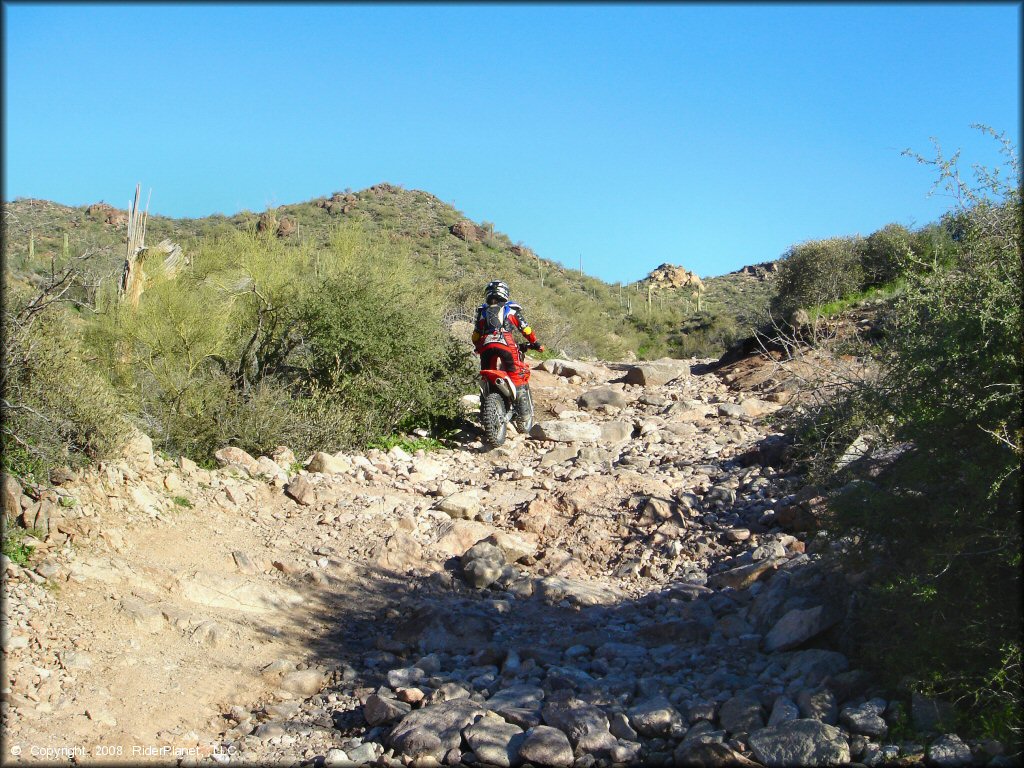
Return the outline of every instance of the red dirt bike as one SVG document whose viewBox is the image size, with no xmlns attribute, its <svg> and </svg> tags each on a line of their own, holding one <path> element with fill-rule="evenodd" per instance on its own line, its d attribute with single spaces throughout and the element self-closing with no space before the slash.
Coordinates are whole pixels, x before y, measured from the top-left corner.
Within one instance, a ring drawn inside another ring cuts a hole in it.
<svg viewBox="0 0 1024 768">
<path fill-rule="evenodd" d="M 508 422 L 512 421 L 520 433 L 527 433 L 534 424 L 534 410 L 529 385 L 531 370 L 525 359 L 525 351 L 531 346 L 527 344 L 518 344 L 519 360 L 514 370 L 484 369 L 480 371 L 480 419 L 486 442 L 493 447 L 501 446 L 505 442 Z M 501 365 L 500 358 L 497 364 Z"/>
</svg>

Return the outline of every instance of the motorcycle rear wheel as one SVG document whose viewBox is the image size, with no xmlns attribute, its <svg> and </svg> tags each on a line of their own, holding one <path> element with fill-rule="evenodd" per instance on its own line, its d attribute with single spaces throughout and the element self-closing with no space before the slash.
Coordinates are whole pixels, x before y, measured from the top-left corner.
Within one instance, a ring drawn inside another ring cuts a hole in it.
<svg viewBox="0 0 1024 768">
<path fill-rule="evenodd" d="M 491 392 L 482 399 L 480 408 L 481 422 L 486 442 L 493 447 L 500 447 L 506 439 L 507 428 L 506 411 L 504 400 L 499 393 Z"/>
<path fill-rule="evenodd" d="M 528 384 L 520 389 L 519 396 L 514 406 L 515 415 L 513 421 L 518 431 L 523 434 L 528 433 L 534 424 L 534 411 L 531 392 Z"/>
</svg>

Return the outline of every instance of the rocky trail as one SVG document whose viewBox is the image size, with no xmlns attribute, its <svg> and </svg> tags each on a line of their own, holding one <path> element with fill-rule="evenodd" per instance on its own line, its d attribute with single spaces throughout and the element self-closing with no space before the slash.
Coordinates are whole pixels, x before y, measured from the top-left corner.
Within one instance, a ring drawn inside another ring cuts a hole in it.
<svg viewBox="0 0 1024 768">
<path fill-rule="evenodd" d="M 918 697 L 906 713 L 843 655 L 843 625 L 852 610 L 846 578 L 830 571 L 827 539 L 802 533 L 817 500 L 784 465 L 786 443 L 763 420 L 786 397 L 736 390 L 699 360 L 632 365 L 546 361 L 531 381 L 540 422 L 530 436 L 514 435 L 501 449 L 486 451 L 470 434 L 458 448 L 422 453 L 315 454 L 301 465 L 286 447 L 258 460 L 236 449 L 223 449 L 216 471 L 160 457 L 140 435 L 122 460 L 68 476 L 36 500 L 5 480 L 3 503 L 41 533 L 32 560 L 23 567 L 5 559 L 3 758 L 12 762 L 281 763 L 316 766 L 400 766 L 825 765 L 926 760 L 933 765 L 1009 764 L 996 743 L 966 743 L 943 728 L 944 705 Z M 934 740 L 910 744 L 893 734 L 896 724 L 910 719 Z"/>
</svg>

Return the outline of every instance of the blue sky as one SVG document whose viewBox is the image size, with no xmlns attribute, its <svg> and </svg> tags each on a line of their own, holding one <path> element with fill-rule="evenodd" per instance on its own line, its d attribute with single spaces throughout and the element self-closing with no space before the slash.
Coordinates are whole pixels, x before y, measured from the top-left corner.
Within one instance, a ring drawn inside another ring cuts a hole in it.
<svg viewBox="0 0 1024 768">
<path fill-rule="evenodd" d="M 4 3 L 4 198 L 39 197 L 77 206 L 104 199 L 124 207 L 137 181 L 152 189 L 152 211 L 179 217 L 257 210 L 385 181 L 430 192 L 550 258 L 586 271 L 609 281 L 638 279 L 663 262 L 679 263 L 707 277 L 777 257 L 791 244 L 812 238 L 870 232 L 892 221 L 916 226 L 938 218 L 950 200 L 928 195 L 934 174 L 900 153 L 905 147 L 928 153 L 932 135 L 970 162 L 993 162 L 995 144 L 968 126 L 979 121 L 1020 139 L 1020 4 L 690 5 L 165 5 L 47 5 Z"/>
</svg>

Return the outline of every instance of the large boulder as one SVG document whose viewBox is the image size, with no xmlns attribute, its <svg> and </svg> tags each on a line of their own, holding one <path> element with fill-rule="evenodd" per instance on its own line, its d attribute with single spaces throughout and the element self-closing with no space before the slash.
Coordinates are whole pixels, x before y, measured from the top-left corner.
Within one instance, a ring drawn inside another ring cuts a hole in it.
<svg viewBox="0 0 1024 768">
<path fill-rule="evenodd" d="M 450 226 L 449 230 L 453 235 L 466 242 L 478 242 L 481 238 L 481 230 L 469 220 L 463 219 Z"/>
<path fill-rule="evenodd" d="M 514 563 L 527 557 L 535 555 L 538 549 L 537 538 L 534 534 L 519 534 L 496 531 L 487 538 L 485 542 L 493 545 L 500 549 L 508 563 Z"/>
<path fill-rule="evenodd" d="M 352 469 L 352 463 L 344 458 L 324 452 L 315 452 L 307 462 L 306 468 L 309 472 L 313 472 L 327 474 L 338 474 L 347 472 Z"/>
<path fill-rule="evenodd" d="M 593 409 L 602 406 L 610 406 L 618 408 L 624 408 L 627 404 L 627 399 L 623 393 L 611 387 L 598 387 L 584 392 L 578 399 L 579 405 L 585 409 Z"/>
<path fill-rule="evenodd" d="M 631 423 L 622 421 L 610 421 L 600 424 L 601 438 L 602 444 L 611 445 L 624 442 L 632 438 L 633 432 L 633 426 Z"/>
<path fill-rule="evenodd" d="M 566 734 L 554 727 L 539 725 L 528 730 L 519 750 L 519 757 L 522 761 L 546 768 L 568 768 L 573 765 L 574 761 L 573 749 Z"/>
<path fill-rule="evenodd" d="M 836 611 L 829 610 L 824 606 L 819 605 L 804 609 L 795 608 L 788 611 L 772 628 L 765 637 L 764 646 L 768 652 L 784 651 L 797 647 L 837 623 L 840 617 Z"/>
<path fill-rule="evenodd" d="M 214 455 L 219 465 L 223 467 L 232 466 L 237 466 L 242 468 L 251 474 L 256 475 L 260 470 L 258 461 L 248 453 L 242 449 L 234 446 L 230 446 L 217 450 Z"/>
<path fill-rule="evenodd" d="M 282 690 L 305 697 L 309 697 L 319 693 L 328 679 L 322 670 L 311 668 L 303 670 L 298 670 L 286 673 L 282 677 L 279 685 Z"/>
<path fill-rule="evenodd" d="M 628 710 L 629 721 L 633 728 L 641 735 L 651 738 L 666 738 L 678 736 L 685 731 L 682 716 L 674 706 L 664 696 L 658 696 L 640 702 Z"/>
<path fill-rule="evenodd" d="M 482 523 L 470 520 L 457 519 L 449 523 L 444 524 L 439 528 L 437 541 L 434 546 L 441 552 L 449 556 L 459 556 L 472 546 L 493 533 L 493 529 Z"/>
<path fill-rule="evenodd" d="M 365 720 L 371 727 L 395 721 L 403 717 L 411 711 L 411 705 L 393 698 L 382 696 L 378 694 L 371 694 L 365 702 L 363 711 Z"/>
<path fill-rule="evenodd" d="M 152 441 L 150 437 L 134 428 L 122 446 L 121 455 L 132 466 L 139 469 L 150 469 L 155 466 Z"/>
<path fill-rule="evenodd" d="M 294 216 L 286 215 L 279 220 L 277 227 L 277 236 L 283 238 L 297 233 L 298 229 L 298 221 Z"/>
<path fill-rule="evenodd" d="M 305 477 L 300 475 L 293 478 L 285 487 L 285 494 L 299 504 L 304 506 L 308 506 L 316 502 L 316 497 L 315 490 L 312 485 Z"/>
<path fill-rule="evenodd" d="M 686 361 L 664 358 L 656 361 L 652 361 L 633 366 L 628 369 L 624 379 L 625 383 L 645 386 L 659 386 L 667 383 L 689 372 L 689 363 Z"/>
<path fill-rule="evenodd" d="M 479 542 L 462 555 L 461 560 L 464 576 L 469 584 L 478 589 L 483 589 L 491 585 L 501 577 L 506 561 L 504 553 L 498 546 L 485 542 Z"/>
<path fill-rule="evenodd" d="M 507 722 L 499 716 L 481 718 L 463 730 L 463 735 L 477 759 L 484 764 L 507 768 L 519 764 L 519 749 L 525 738 L 523 730 L 517 726 Z"/>
<path fill-rule="evenodd" d="M 797 719 L 751 732 L 746 740 L 755 758 L 768 768 L 785 768 L 796 765 L 830 766 L 850 763 L 850 745 L 838 728 L 813 719 Z"/>
<path fill-rule="evenodd" d="M 670 288 L 679 289 L 688 287 L 695 289 L 703 288 L 703 283 L 696 273 L 688 270 L 684 267 L 665 263 L 658 267 L 649 274 L 647 279 L 652 283 L 655 288 Z"/>
<path fill-rule="evenodd" d="M 462 731 L 487 713 L 486 709 L 469 699 L 461 698 L 430 705 L 413 711 L 402 719 L 394 728 L 389 737 L 390 746 L 398 753 L 413 758 L 428 756 L 440 761 L 449 750 L 460 748 L 462 741 Z"/>
<path fill-rule="evenodd" d="M 879 739 L 885 736 L 888 731 L 888 725 L 882 716 L 886 702 L 880 699 L 874 699 L 857 706 L 848 706 L 843 708 L 839 715 L 840 723 L 852 733 L 862 734 L 872 738 Z"/>
<path fill-rule="evenodd" d="M 530 432 L 530 436 L 536 439 L 570 443 L 579 442 L 598 442 L 602 436 L 601 427 L 596 424 L 584 422 L 574 422 L 563 420 L 549 420 L 536 423 Z"/>
<path fill-rule="evenodd" d="M 958 736 L 954 734 L 946 734 L 937 739 L 928 746 L 927 753 L 928 763 L 939 768 L 964 768 L 972 764 L 972 755 L 970 747 Z"/>
<path fill-rule="evenodd" d="M 585 752 L 598 752 L 610 749 L 617 742 L 610 732 L 609 720 L 602 710 L 593 705 L 577 699 L 570 699 L 566 701 L 548 703 L 543 708 L 541 714 L 544 723 L 554 727 L 565 733 L 575 748 Z"/>
</svg>

